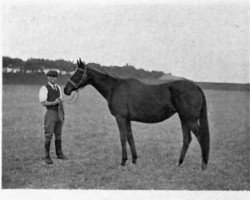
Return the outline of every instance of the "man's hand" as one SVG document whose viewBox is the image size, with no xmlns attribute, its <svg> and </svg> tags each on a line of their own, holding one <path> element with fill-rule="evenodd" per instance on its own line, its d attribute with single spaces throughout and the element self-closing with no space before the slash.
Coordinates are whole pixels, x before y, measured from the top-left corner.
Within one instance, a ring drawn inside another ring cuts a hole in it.
<svg viewBox="0 0 250 200">
<path fill-rule="evenodd" d="M 62 103 L 62 99 L 61 98 L 57 98 L 54 102 L 54 105 L 56 105 L 60 103 L 61 101 Z"/>
<path fill-rule="evenodd" d="M 61 101 L 59 102 L 63 102 L 63 99 L 61 98 L 57 98 Z"/>
</svg>

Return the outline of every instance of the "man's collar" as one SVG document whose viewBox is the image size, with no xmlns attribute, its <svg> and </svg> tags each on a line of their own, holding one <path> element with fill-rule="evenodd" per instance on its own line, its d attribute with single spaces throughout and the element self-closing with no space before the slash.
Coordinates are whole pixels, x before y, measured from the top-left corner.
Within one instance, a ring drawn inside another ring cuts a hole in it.
<svg viewBox="0 0 250 200">
<path fill-rule="evenodd" d="M 53 85 L 52 83 L 48 82 L 48 83 L 53 89 L 55 85 L 56 86 L 58 85 L 56 84 Z"/>
</svg>

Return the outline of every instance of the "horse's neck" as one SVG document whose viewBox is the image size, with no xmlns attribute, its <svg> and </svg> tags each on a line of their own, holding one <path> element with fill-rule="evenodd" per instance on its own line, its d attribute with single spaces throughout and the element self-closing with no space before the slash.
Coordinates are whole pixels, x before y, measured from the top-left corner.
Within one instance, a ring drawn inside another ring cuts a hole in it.
<svg viewBox="0 0 250 200">
<path fill-rule="evenodd" d="M 91 81 L 91 85 L 97 89 L 102 96 L 106 99 L 112 95 L 113 89 L 117 84 L 119 81 L 119 79 L 112 77 L 106 74 L 103 74 L 94 70 L 90 70 L 90 72 L 93 76 L 94 77 L 92 83 Z"/>
</svg>

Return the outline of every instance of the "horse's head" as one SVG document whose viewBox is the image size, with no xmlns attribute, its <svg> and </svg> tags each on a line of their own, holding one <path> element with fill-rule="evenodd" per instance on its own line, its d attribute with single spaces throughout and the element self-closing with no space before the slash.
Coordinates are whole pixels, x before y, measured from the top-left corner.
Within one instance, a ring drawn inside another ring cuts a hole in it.
<svg viewBox="0 0 250 200">
<path fill-rule="evenodd" d="M 71 76 L 69 80 L 66 84 L 64 88 L 64 91 L 65 95 L 71 95 L 72 90 L 73 91 L 76 91 L 81 88 L 89 84 L 89 78 L 87 74 L 87 67 L 84 62 L 80 61 L 82 60 L 80 58 L 78 62 L 77 60 L 77 68 L 73 75 Z"/>
</svg>

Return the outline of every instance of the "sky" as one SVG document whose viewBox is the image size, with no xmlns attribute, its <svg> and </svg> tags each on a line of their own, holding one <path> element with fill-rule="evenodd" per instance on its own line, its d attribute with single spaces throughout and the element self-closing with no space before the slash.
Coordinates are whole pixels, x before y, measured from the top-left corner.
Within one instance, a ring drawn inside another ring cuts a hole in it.
<svg viewBox="0 0 250 200">
<path fill-rule="evenodd" d="M 49 0 L 39 1 L 19 1 L 15 0 L 9 1 L 5 0 L 2 4 L 2 55 L 20 58 L 24 60 L 31 58 L 62 59 L 76 62 L 79 57 L 87 63 L 92 62 L 107 66 L 123 66 L 127 64 L 150 71 L 155 70 L 187 78 L 196 81 L 215 82 L 249 83 L 249 19 L 250 15 L 249 5 L 244 1 L 139 1 L 135 4 L 130 1 L 101 1 L 85 1 L 73 0 L 53 1 Z"/>
</svg>

